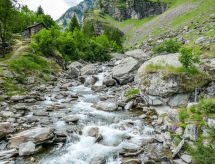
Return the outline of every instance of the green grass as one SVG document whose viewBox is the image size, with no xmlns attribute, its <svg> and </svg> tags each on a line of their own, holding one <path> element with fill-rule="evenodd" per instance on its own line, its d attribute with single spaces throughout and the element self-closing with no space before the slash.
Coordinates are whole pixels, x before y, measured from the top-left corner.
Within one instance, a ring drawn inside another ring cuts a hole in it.
<svg viewBox="0 0 215 164">
<path fill-rule="evenodd" d="M 125 95 L 126 97 L 130 99 L 131 98 L 136 95 L 139 94 L 139 89 L 132 89 L 128 91 L 127 91 Z"/>
<path fill-rule="evenodd" d="M 12 51 L 5 55 L 5 57 L 4 59 L 1 55 L 0 58 L 0 62 L 2 62 L 6 61 L 11 58 L 11 57 L 14 53 L 14 51 Z"/>
</svg>

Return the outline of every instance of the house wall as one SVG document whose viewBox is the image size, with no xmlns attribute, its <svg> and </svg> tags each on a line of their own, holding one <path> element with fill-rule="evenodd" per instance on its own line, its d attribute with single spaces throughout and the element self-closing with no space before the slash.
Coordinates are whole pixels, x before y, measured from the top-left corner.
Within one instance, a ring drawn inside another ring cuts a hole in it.
<svg viewBox="0 0 215 164">
<path fill-rule="evenodd" d="M 36 34 L 41 30 L 46 27 L 43 26 L 43 24 L 40 24 L 36 26 L 25 30 L 23 34 L 25 37 L 29 37 L 34 34 Z"/>
</svg>

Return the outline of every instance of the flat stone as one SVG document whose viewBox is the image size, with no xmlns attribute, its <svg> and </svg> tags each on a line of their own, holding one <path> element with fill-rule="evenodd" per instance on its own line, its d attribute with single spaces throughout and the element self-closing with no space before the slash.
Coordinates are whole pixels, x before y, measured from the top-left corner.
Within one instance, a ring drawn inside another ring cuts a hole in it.
<svg viewBox="0 0 215 164">
<path fill-rule="evenodd" d="M 7 160 L 12 157 L 16 156 L 18 153 L 19 152 L 15 149 L 10 149 L 12 150 L 8 150 L 0 151 L 0 160 Z"/>
<path fill-rule="evenodd" d="M 183 154 L 181 157 L 181 159 L 187 163 L 191 163 L 192 161 L 192 157 L 189 155 Z"/>
<path fill-rule="evenodd" d="M 19 133 L 15 135 L 11 138 L 9 140 L 9 148 L 15 148 L 19 147 L 19 145 L 26 142 L 31 141 L 37 145 L 45 142 L 50 139 L 54 136 L 53 132 L 54 130 L 53 128 L 45 127 L 39 127 L 31 129 L 30 129 Z"/>
<path fill-rule="evenodd" d="M 6 123 L 0 123 L 0 139 L 4 137 L 8 134 L 12 132 L 12 128 L 10 123 L 8 122 L 4 122 Z"/>
<path fill-rule="evenodd" d="M 106 111 L 113 112 L 111 111 L 116 111 L 118 107 L 119 106 L 115 103 L 111 102 L 100 101 L 102 102 L 99 102 L 95 105 L 96 109 Z"/>
<path fill-rule="evenodd" d="M 173 153 L 172 157 L 174 158 L 180 151 L 182 148 L 185 142 L 184 141 L 183 139 L 176 148 L 172 151 Z"/>
<path fill-rule="evenodd" d="M 23 143 L 19 145 L 19 156 L 26 156 L 34 154 L 35 150 L 35 145 L 32 141 L 28 141 L 30 142 Z"/>
</svg>

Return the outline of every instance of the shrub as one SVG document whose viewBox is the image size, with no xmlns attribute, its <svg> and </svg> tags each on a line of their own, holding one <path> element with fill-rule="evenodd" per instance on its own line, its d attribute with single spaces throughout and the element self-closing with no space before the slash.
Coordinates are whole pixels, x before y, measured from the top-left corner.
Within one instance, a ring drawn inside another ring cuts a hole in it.
<svg viewBox="0 0 215 164">
<path fill-rule="evenodd" d="M 199 58 L 200 51 L 198 49 L 194 49 L 191 47 L 185 46 L 180 49 L 180 53 L 179 60 L 186 69 L 190 71 L 190 73 L 194 73 L 198 72 L 198 70 L 194 64 L 197 63 L 199 63 L 200 59 Z"/>
<path fill-rule="evenodd" d="M 194 111 L 197 113 L 201 113 L 205 114 L 210 113 L 214 113 L 215 111 L 215 99 L 202 99 L 197 105 L 193 105 L 191 108 L 193 112 Z"/>
<path fill-rule="evenodd" d="M 182 122 L 184 122 L 186 118 L 189 118 L 189 114 L 188 113 L 187 108 L 182 108 L 179 113 L 179 120 Z"/>
<path fill-rule="evenodd" d="M 194 163 L 199 164 L 214 164 L 215 158 L 215 150 L 210 146 L 204 146 L 202 141 L 201 140 L 197 140 L 199 141 L 195 142 L 195 147 L 197 148 L 193 148 L 189 147 L 189 151 L 192 156 L 194 160 Z"/>
<path fill-rule="evenodd" d="M 163 52 L 174 53 L 179 52 L 180 47 L 181 49 L 182 44 L 173 39 L 168 39 L 170 40 L 164 40 L 164 42 L 158 45 L 153 48 L 153 52 L 156 53 L 154 54 Z"/>
</svg>

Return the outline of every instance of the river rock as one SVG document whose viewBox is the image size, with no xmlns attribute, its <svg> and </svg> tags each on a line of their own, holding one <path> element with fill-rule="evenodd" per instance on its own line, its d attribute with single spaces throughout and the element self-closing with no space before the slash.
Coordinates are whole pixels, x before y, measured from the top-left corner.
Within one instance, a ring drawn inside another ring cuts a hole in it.
<svg viewBox="0 0 215 164">
<path fill-rule="evenodd" d="M 92 75 L 96 74 L 97 70 L 97 68 L 92 64 L 91 64 L 84 66 L 81 70 L 81 76 L 86 75 Z"/>
<path fill-rule="evenodd" d="M 65 122 L 68 123 L 72 122 L 75 123 L 79 121 L 79 117 L 75 116 L 68 116 L 65 118 Z"/>
<path fill-rule="evenodd" d="M 139 65 L 138 61 L 131 57 L 128 57 L 123 60 L 122 61 L 119 65 L 116 66 L 112 69 L 113 77 L 114 78 L 121 84 L 126 84 L 133 81 L 134 79 L 134 72 L 138 69 Z"/>
<path fill-rule="evenodd" d="M 106 158 L 104 157 L 94 157 L 90 162 L 90 164 L 106 164 Z"/>
<path fill-rule="evenodd" d="M 134 105 L 133 101 L 131 101 L 127 103 L 124 108 L 126 110 L 132 109 L 133 105 Z"/>
<path fill-rule="evenodd" d="M 34 154 L 35 150 L 35 145 L 32 141 L 28 141 L 30 142 L 23 143 L 19 145 L 19 156 L 26 156 Z"/>
<path fill-rule="evenodd" d="M 10 100 L 14 102 L 19 102 L 24 100 L 25 98 L 26 100 L 26 95 L 15 95 L 11 97 Z"/>
<path fill-rule="evenodd" d="M 129 159 L 125 160 L 121 163 L 124 164 L 141 164 L 142 163 L 141 160 L 137 159 Z"/>
<path fill-rule="evenodd" d="M 67 66 L 68 70 L 67 72 L 70 77 L 77 78 L 79 75 L 80 73 L 80 69 L 84 66 L 80 63 L 78 62 L 75 62 L 71 63 L 68 67 Z"/>
<path fill-rule="evenodd" d="M 6 123 L 0 123 L 0 139 L 4 137 L 8 134 L 12 132 L 11 124 L 8 122 L 4 122 Z"/>
<path fill-rule="evenodd" d="M 19 152 L 15 149 L 10 149 L 12 150 L 8 150 L 0 151 L 0 160 L 7 160 L 12 157 L 16 156 L 18 153 Z"/>
<path fill-rule="evenodd" d="M 67 66 L 68 71 L 70 68 L 75 68 L 80 69 L 84 66 L 79 62 L 75 61 L 76 62 L 73 62 Z"/>
<path fill-rule="evenodd" d="M 110 76 L 106 76 L 103 81 L 103 85 L 106 85 L 107 87 L 114 86 L 116 84 L 116 80 L 115 80 Z"/>
<path fill-rule="evenodd" d="M 145 53 L 144 53 L 142 49 L 136 49 L 134 50 L 133 50 L 125 52 L 125 55 L 129 57 L 132 57 L 137 60 L 141 63 L 143 63 L 151 58 Z"/>
<path fill-rule="evenodd" d="M 28 110 L 28 106 L 27 108 L 26 104 L 22 103 L 18 103 L 20 104 L 17 104 L 11 107 L 17 110 Z"/>
<path fill-rule="evenodd" d="M 94 128 L 90 128 L 88 132 L 88 136 L 95 137 L 95 138 L 99 136 L 99 128 L 97 127 L 92 127 Z"/>
<path fill-rule="evenodd" d="M 197 125 L 193 124 L 188 124 L 185 129 L 183 137 L 186 138 L 187 138 L 194 141 L 197 139 L 198 133 Z"/>
<path fill-rule="evenodd" d="M 45 127 L 38 127 L 36 128 L 30 129 L 19 133 L 15 135 L 11 138 L 10 137 L 9 143 L 9 147 L 11 148 L 15 148 L 19 147 L 19 145 L 26 142 L 31 141 L 37 145 L 45 142 L 50 139 L 54 136 L 53 132 L 53 128 Z"/>
<path fill-rule="evenodd" d="M 116 111 L 118 107 L 118 105 L 116 103 L 104 101 L 101 101 L 99 102 L 95 105 L 96 109 L 106 111 L 113 112 L 111 111 Z"/>
<path fill-rule="evenodd" d="M 85 80 L 84 85 L 85 87 L 93 85 L 96 83 L 97 79 L 95 76 L 88 76 Z"/>
</svg>

